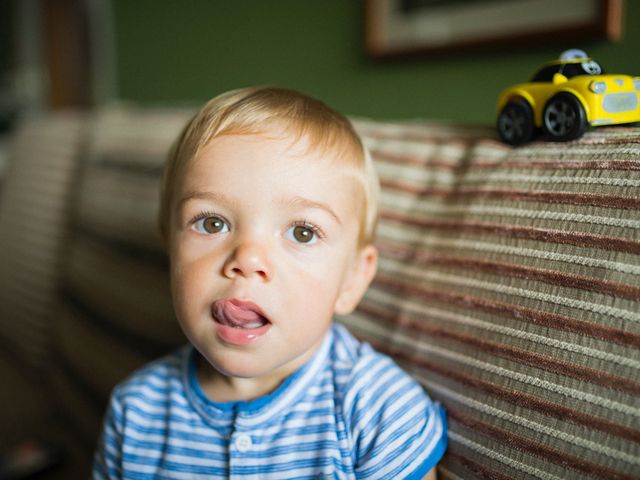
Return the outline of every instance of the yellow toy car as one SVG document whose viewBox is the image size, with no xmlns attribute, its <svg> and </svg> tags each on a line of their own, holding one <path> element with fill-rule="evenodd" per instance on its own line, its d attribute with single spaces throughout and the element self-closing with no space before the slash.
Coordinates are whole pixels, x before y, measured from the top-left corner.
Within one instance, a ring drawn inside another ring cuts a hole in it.
<svg viewBox="0 0 640 480">
<path fill-rule="evenodd" d="M 498 114 L 497 127 L 501 139 L 508 144 L 517 145 L 531 140 L 540 128 L 553 140 L 566 141 L 576 139 L 582 135 L 588 126 L 597 126 L 640 122 L 640 77 L 618 74 L 605 74 L 599 64 L 587 56 L 583 51 L 574 49 L 563 52 L 560 59 L 546 63 L 539 69 L 530 82 L 518 84 L 504 90 L 499 97 L 497 107 Z"/>
</svg>

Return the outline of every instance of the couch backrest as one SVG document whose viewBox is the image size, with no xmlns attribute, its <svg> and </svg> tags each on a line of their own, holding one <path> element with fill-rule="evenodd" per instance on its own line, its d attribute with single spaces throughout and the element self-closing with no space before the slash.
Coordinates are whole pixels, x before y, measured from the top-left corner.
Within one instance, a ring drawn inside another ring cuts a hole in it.
<svg viewBox="0 0 640 480">
<path fill-rule="evenodd" d="M 163 163 L 169 147 L 193 112 L 189 110 L 148 110 L 116 106 L 97 113 L 91 124 L 90 147 L 82 154 L 75 209 L 70 218 L 69 235 L 64 272 L 60 287 L 57 327 L 53 333 L 55 361 L 50 373 L 57 408 L 75 436 L 82 439 L 88 456 L 93 451 L 111 389 L 131 371 L 187 342 L 174 317 L 169 288 L 167 260 L 163 250 L 156 222 L 159 202 L 159 182 Z"/>
<path fill-rule="evenodd" d="M 356 334 L 399 361 L 448 409 L 450 447 L 440 467 L 440 479 L 535 478 L 550 480 L 587 478 L 632 479 L 640 469 L 640 195 L 640 128 L 595 129 L 578 141 L 566 144 L 538 142 L 514 150 L 498 142 L 492 129 L 428 123 L 355 121 L 376 162 L 382 182 L 381 211 L 378 245 L 381 253 L 379 273 L 356 313 L 341 319 Z M 167 266 L 155 228 L 159 174 L 166 151 L 192 111 L 157 111 L 116 106 L 98 113 L 90 125 L 91 135 L 84 153 L 60 291 L 60 305 L 50 324 L 55 352 L 51 375 L 60 413 L 73 437 L 84 439 L 88 455 L 92 449 L 110 389 L 133 368 L 185 341 L 173 318 L 168 289 Z"/>
<path fill-rule="evenodd" d="M 73 200 L 73 189 L 77 176 L 79 154 L 86 140 L 87 116 L 76 111 L 54 114 L 34 115 L 23 118 L 9 147 L 8 157 L 10 161 L 0 197 L 0 347 L 15 358 L 15 364 L 24 367 L 23 372 L 31 372 L 33 377 L 39 377 L 50 360 L 51 343 L 49 318 L 55 305 L 63 260 L 62 252 L 67 238 L 67 221 Z"/>
</svg>

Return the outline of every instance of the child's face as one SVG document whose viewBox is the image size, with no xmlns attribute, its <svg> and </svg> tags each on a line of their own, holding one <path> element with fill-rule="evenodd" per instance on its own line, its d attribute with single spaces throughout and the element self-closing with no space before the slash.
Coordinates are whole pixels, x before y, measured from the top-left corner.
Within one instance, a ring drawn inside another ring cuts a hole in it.
<svg viewBox="0 0 640 480">
<path fill-rule="evenodd" d="M 360 219 L 361 188 L 353 175 L 344 175 L 345 165 L 331 158 L 334 153 L 308 150 L 306 138 L 292 144 L 292 138 L 274 127 L 265 135 L 228 135 L 215 138 L 185 169 L 177 184 L 170 241 L 172 289 L 177 316 L 188 338 L 216 370 L 229 377 L 258 378 L 267 376 L 284 378 L 306 361 L 318 347 L 332 320 L 334 313 L 347 313 L 354 308 L 375 272 L 376 252 L 372 246 L 357 248 Z"/>
</svg>

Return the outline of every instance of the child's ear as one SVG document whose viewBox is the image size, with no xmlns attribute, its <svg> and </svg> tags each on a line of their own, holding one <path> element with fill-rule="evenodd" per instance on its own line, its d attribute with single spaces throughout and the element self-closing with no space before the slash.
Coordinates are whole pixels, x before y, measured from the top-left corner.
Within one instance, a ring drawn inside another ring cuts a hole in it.
<svg viewBox="0 0 640 480">
<path fill-rule="evenodd" d="M 342 287 L 335 304 L 334 312 L 339 315 L 345 315 L 351 313 L 357 306 L 376 273 L 378 256 L 378 250 L 372 245 L 368 245 L 360 249 L 343 283 Z"/>
</svg>

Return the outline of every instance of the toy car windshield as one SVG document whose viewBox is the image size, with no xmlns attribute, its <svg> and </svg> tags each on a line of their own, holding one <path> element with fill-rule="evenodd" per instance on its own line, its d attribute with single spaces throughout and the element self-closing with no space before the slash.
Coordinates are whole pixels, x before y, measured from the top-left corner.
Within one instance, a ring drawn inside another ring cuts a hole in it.
<svg viewBox="0 0 640 480">
<path fill-rule="evenodd" d="M 581 75 L 600 75 L 605 73 L 604 71 L 598 63 L 592 60 L 584 60 L 586 61 L 571 63 L 561 63 L 548 65 L 540 69 L 533 77 L 531 81 L 534 82 L 551 82 L 555 73 L 561 73 L 567 78 L 572 78 Z"/>
</svg>

